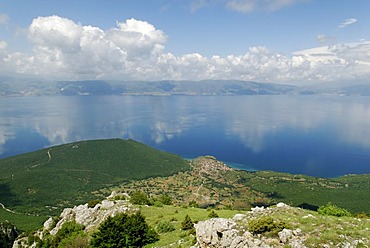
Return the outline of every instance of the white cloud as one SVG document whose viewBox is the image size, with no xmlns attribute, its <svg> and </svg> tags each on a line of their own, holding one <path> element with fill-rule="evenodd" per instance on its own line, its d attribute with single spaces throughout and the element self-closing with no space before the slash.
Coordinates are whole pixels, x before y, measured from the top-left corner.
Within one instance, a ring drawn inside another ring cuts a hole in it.
<svg viewBox="0 0 370 248">
<path fill-rule="evenodd" d="M 146 22 L 133 19 L 130 19 L 125 22 L 117 22 L 117 27 L 105 31 L 97 27 L 87 26 L 83 26 L 68 19 L 57 16 L 50 16 L 48 17 L 39 17 L 34 19 L 28 30 L 28 36 L 30 40 L 34 45 L 34 54 L 30 55 L 17 53 L 11 54 L 6 58 L 7 62 L 15 67 L 17 73 L 42 75 L 57 77 L 84 78 L 92 78 L 109 76 L 114 77 L 124 76 L 129 79 L 132 74 L 138 73 L 148 64 L 152 56 L 156 56 L 162 52 L 166 37 L 162 31 L 157 29 L 152 25 Z"/>
<path fill-rule="evenodd" d="M 370 42 L 365 41 L 360 43 L 324 46 L 295 52 L 290 55 L 274 53 L 265 47 L 250 47 L 246 53 L 241 55 L 213 56 L 209 58 L 197 53 L 178 56 L 164 51 L 166 36 L 164 32 L 158 29 L 148 22 L 132 19 L 117 23 L 116 27 L 106 30 L 91 26 L 84 26 L 68 19 L 54 16 L 36 18 L 29 27 L 28 36 L 34 47 L 32 55 L 18 52 L 7 54 L 6 50 L 0 50 L 0 64 L 2 72 L 15 73 L 63 80 L 70 79 L 113 79 L 128 80 L 132 79 L 145 80 L 160 80 L 164 79 L 185 80 L 220 79 L 236 79 L 266 82 L 291 83 L 318 82 L 338 80 L 349 80 L 365 78 L 370 76 Z M 323 35 L 317 38 L 323 42 L 328 38 Z M 0 43 L 0 47 L 6 48 L 6 43 Z"/>
<path fill-rule="evenodd" d="M 37 45 L 44 46 L 52 48 L 56 48 L 65 51 L 71 51 L 78 50 L 79 46 L 79 43 L 83 27 L 66 18 L 62 18 L 58 16 L 51 16 L 47 17 L 39 17 L 33 20 L 29 28 L 29 38 Z"/>
<path fill-rule="evenodd" d="M 357 22 L 357 19 L 353 18 L 348 18 L 350 19 L 347 19 L 338 26 L 340 28 L 345 28 Z"/>
<path fill-rule="evenodd" d="M 195 12 L 200 9 L 208 6 L 212 4 L 212 0 L 195 0 L 190 3 L 190 10 L 191 12 Z"/>
<path fill-rule="evenodd" d="M 295 4 L 295 3 L 307 1 L 308 0 L 191 0 L 189 7 L 191 12 L 195 12 L 203 8 L 216 5 L 225 5 L 228 9 L 239 12 L 245 13 L 249 13 L 255 11 L 262 11 L 269 12 L 276 11 L 282 8 Z"/>
<path fill-rule="evenodd" d="M 246 13 L 254 11 L 275 11 L 288 6 L 294 4 L 298 2 L 302 2 L 302 0 L 228 0 L 227 2 L 227 6 L 229 9 L 237 11 Z"/>
<path fill-rule="evenodd" d="M 0 24 L 7 24 L 9 20 L 9 17 L 5 14 L 1 14 L 0 12 Z"/>
<path fill-rule="evenodd" d="M 118 28 L 114 28 L 110 30 L 106 33 L 106 39 L 112 42 L 120 49 L 128 54 L 131 59 L 139 58 L 143 56 L 146 57 L 151 54 L 151 52 L 157 49 L 161 50 L 162 46 L 166 41 L 166 37 L 164 33 L 160 30 L 158 30 L 152 25 L 147 22 L 135 20 L 136 19 L 130 19 L 123 23 L 118 22 L 117 24 Z"/>
<path fill-rule="evenodd" d="M 322 45 L 331 45 L 336 43 L 336 37 L 323 34 L 318 34 L 316 38 L 318 42 Z"/>
<path fill-rule="evenodd" d="M 0 50 L 3 50 L 7 48 L 7 42 L 3 41 L 0 40 Z"/>
<path fill-rule="evenodd" d="M 243 13 L 250 12 L 251 12 L 257 7 L 255 1 L 247 0 L 230 0 L 232 1 L 228 1 L 227 6 L 229 9 L 234 10 L 240 12 L 245 12 Z"/>
</svg>

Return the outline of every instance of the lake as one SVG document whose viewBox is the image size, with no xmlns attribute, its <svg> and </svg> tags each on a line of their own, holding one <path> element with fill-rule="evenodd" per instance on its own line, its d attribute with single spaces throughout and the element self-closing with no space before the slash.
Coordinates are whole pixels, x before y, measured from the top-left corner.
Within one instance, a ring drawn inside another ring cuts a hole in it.
<svg viewBox="0 0 370 248">
<path fill-rule="evenodd" d="M 248 170 L 270 170 L 324 177 L 334 177 L 346 174 L 370 173 L 370 97 L 311 96 L 135 96 L 86 96 L 72 97 L 56 96 L 54 97 L 28 97 L 0 98 L 0 158 L 32 151 L 53 145 L 88 139 L 119 138 L 136 140 L 156 148 L 190 158 L 202 155 L 211 155 L 235 167 Z"/>
</svg>

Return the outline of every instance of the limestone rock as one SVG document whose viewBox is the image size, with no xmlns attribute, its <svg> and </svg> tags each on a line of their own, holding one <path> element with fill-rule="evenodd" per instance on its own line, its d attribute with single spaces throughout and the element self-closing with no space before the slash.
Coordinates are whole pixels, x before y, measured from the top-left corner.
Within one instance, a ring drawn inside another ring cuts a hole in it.
<svg viewBox="0 0 370 248">
<path fill-rule="evenodd" d="M 43 226 L 45 230 L 51 230 L 52 228 L 52 226 L 54 222 L 52 218 L 51 217 L 46 221 L 44 222 Z"/>
<path fill-rule="evenodd" d="M 202 221 L 194 225 L 195 229 L 196 229 L 197 239 L 199 247 L 229 247 L 229 246 L 235 238 L 237 234 L 236 230 L 232 229 L 237 225 L 234 221 L 230 219 L 218 218 L 214 218 L 207 221 Z"/>
<path fill-rule="evenodd" d="M 281 242 L 285 244 L 288 243 L 289 240 L 292 239 L 293 235 L 293 231 L 289 229 L 283 229 L 282 231 L 278 233 L 278 235 L 280 239 Z"/>
<path fill-rule="evenodd" d="M 280 232 L 279 232 L 277 237 L 268 237 L 258 234 L 259 235 L 254 235 L 247 230 L 248 222 L 253 219 L 268 215 L 275 211 L 290 211 L 291 207 L 281 202 L 278 207 L 274 208 L 255 207 L 245 214 L 236 214 L 232 219 L 217 218 L 209 219 L 211 220 L 202 221 L 195 225 L 197 243 L 193 248 L 237 248 L 250 247 L 254 248 L 261 247 L 284 247 L 286 246 L 300 248 L 305 248 L 304 242 L 305 238 L 301 229 L 292 230 L 288 229 L 284 229 Z"/>
<path fill-rule="evenodd" d="M 245 215 L 243 214 L 236 214 L 232 219 L 235 221 L 240 221 L 244 219 L 245 217 Z"/>
<path fill-rule="evenodd" d="M 279 202 L 276 206 L 276 207 L 281 208 L 285 207 L 289 207 L 290 206 L 282 202 Z"/>
<path fill-rule="evenodd" d="M 104 200 L 100 203 L 99 203 L 92 208 L 89 208 L 87 204 L 76 206 L 73 208 L 68 208 L 64 209 L 60 216 L 60 220 L 56 224 L 54 228 L 50 230 L 50 234 L 54 235 L 60 230 L 64 223 L 71 221 L 75 221 L 76 223 L 84 225 L 87 232 L 98 227 L 102 222 L 110 216 L 112 217 L 120 213 L 129 211 L 130 210 L 134 210 L 132 206 L 128 201 L 124 200 L 111 201 L 109 200 Z M 49 224 L 45 223 L 44 227 L 50 226 Z"/>
</svg>

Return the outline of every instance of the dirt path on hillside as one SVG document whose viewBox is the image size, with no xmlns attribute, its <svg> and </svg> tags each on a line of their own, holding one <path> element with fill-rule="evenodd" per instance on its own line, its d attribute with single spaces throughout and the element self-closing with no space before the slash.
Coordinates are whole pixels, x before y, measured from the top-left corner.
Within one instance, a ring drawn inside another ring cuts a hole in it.
<svg viewBox="0 0 370 248">
<path fill-rule="evenodd" d="M 47 152 L 48 156 L 48 164 L 50 162 L 52 157 L 51 158 L 51 153 L 49 152 L 53 149 L 50 148 Z"/>
<path fill-rule="evenodd" d="M 0 203 L 0 206 L 6 211 L 12 213 L 17 214 L 17 213 L 5 207 L 4 204 Z"/>
</svg>

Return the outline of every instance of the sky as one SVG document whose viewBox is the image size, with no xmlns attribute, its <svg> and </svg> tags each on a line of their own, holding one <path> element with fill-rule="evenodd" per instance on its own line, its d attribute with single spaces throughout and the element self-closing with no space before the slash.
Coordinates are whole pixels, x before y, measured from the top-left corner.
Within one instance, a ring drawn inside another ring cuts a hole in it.
<svg viewBox="0 0 370 248">
<path fill-rule="evenodd" d="M 233 79 L 262 82 L 300 85 L 345 82 L 354 84 L 368 82 L 370 76 L 370 1 L 365 0 L 165 0 L 35 0 L 0 0 L 0 79 L 19 78 L 30 78 L 44 80 L 194 80 L 214 79 L 221 80 Z"/>
</svg>

